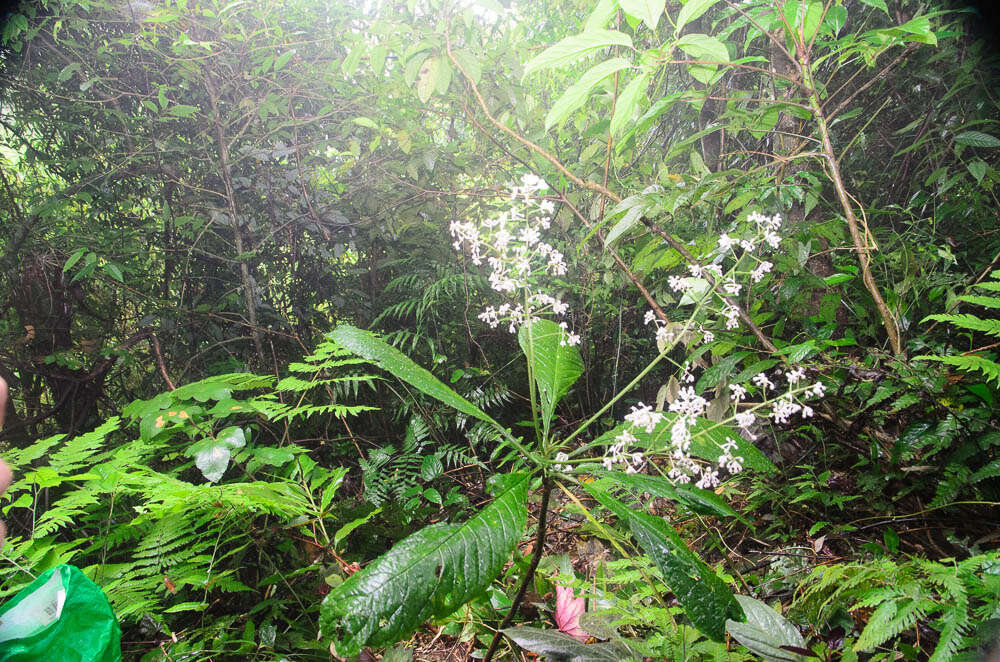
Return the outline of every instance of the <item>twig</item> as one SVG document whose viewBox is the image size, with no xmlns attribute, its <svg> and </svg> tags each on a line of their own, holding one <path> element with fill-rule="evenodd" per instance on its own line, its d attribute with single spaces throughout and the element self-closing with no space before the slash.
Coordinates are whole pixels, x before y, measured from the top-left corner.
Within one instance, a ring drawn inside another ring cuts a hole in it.
<svg viewBox="0 0 1000 662">
<path fill-rule="evenodd" d="M 176 390 L 176 387 L 169 377 L 161 351 L 161 348 L 157 337 L 155 334 L 151 334 L 150 338 L 159 369 L 166 384 L 171 391 Z"/>
</svg>

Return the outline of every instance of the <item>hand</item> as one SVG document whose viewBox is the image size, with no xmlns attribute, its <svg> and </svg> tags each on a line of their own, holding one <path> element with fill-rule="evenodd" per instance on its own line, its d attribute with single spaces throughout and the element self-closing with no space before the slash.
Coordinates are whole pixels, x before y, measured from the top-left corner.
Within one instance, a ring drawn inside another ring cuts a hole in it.
<svg viewBox="0 0 1000 662">
<path fill-rule="evenodd" d="M 12 481 L 12 473 L 8 465 L 0 459 L 0 496 L 4 493 Z M 7 404 L 8 394 L 8 386 L 6 381 L 0 376 L 0 429 L 2 429 Z M 0 547 L 2 547 L 6 534 L 5 526 L 0 521 Z"/>
</svg>

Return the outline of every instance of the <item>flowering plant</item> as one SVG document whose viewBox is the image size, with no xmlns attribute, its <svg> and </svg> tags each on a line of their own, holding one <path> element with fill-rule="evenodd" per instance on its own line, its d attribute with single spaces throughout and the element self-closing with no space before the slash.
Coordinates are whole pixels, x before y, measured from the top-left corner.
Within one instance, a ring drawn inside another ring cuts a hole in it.
<svg viewBox="0 0 1000 662">
<path fill-rule="evenodd" d="M 479 223 L 456 221 L 450 227 L 455 249 L 463 251 L 475 266 L 488 269 L 490 287 L 503 300 L 482 310 L 478 318 L 491 327 L 503 325 L 516 336 L 526 359 L 533 438 L 519 437 L 394 348 L 367 332 L 344 325 L 334 331 L 331 338 L 430 396 L 494 427 L 505 445 L 515 449 L 512 473 L 493 476 L 494 501 L 464 524 L 434 524 L 406 538 L 385 555 L 332 591 L 324 602 L 320 626 L 342 654 L 355 654 L 361 647 L 392 643 L 406 636 L 429 616 L 444 616 L 487 587 L 502 570 L 526 526 L 528 491 L 540 486 L 542 499 L 532 563 L 484 659 L 492 659 L 503 632 L 516 641 L 537 640 L 528 627 L 509 628 L 544 549 L 549 495 L 556 486 L 575 499 L 570 487 L 580 487 L 627 525 L 638 544 L 656 564 L 696 628 L 715 640 L 724 639 L 726 619 L 742 620 L 741 607 L 726 584 L 686 546 L 667 523 L 627 504 L 646 492 L 669 497 L 696 512 L 727 517 L 736 514 L 713 490 L 725 476 L 749 468 L 764 472 L 775 468 L 752 443 L 762 422 L 785 423 L 793 416 L 811 416 L 808 400 L 824 394 L 821 382 L 809 384 L 802 366 L 756 373 L 743 383 L 718 383 L 712 400 L 697 388 L 695 362 L 673 360 L 674 350 L 684 345 L 691 352 L 738 328 L 744 316 L 735 298 L 761 280 L 773 265 L 758 254 L 779 247 L 780 217 L 751 214 L 745 223 L 722 235 L 706 264 L 689 264 L 687 276 L 670 276 L 668 286 L 679 296 L 678 309 L 689 309 L 685 322 L 670 321 L 650 312 L 645 323 L 654 327 L 658 353 L 625 387 L 566 436 L 553 432 L 551 424 L 557 405 L 584 372 L 579 335 L 569 328 L 569 305 L 544 287 L 549 278 L 567 273 L 563 254 L 543 238 L 555 207 L 541 195 L 545 183 L 531 174 L 512 190 L 510 209 Z M 674 365 L 673 387 L 656 407 L 637 402 L 616 428 L 588 439 L 592 427 L 620 400 L 661 366 Z M 558 627 L 572 636 L 578 636 L 580 599 L 557 589 Z"/>
</svg>

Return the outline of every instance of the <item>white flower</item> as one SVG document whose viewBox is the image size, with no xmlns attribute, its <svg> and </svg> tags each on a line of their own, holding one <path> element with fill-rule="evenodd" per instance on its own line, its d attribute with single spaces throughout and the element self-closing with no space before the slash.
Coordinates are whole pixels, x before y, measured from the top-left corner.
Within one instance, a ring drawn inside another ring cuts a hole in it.
<svg viewBox="0 0 1000 662">
<path fill-rule="evenodd" d="M 675 275 L 673 275 L 668 277 L 668 283 L 671 288 L 675 291 L 687 291 L 690 287 L 689 283 L 685 279 Z"/>
<path fill-rule="evenodd" d="M 655 336 L 658 343 L 662 345 L 668 345 L 674 338 L 674 333 L 665 325 L 657 325 L 656 336 Z"/>
<path fill-rule="evenodd" d="M 745 399 L 747 392 L 746 388 L 739 384 L 730 384 L 728 388 L 732 391 L 731 398 L 734 403 L 739 402 Z"/>
<path fill-rule="evenodd" d="M 539 210 L 543 213 L 549 215 L 553 213 L 555 209 L 555 205 L 551 200 L 547 199 L 542 199 L 539 203 Z"/>
<path fill-rule="evenodd" d="M 737 413 L 735 416 L 735 421 L 738 426 L 742 428 L 749 428 L 754 424 L 756 417 L 754 413 L 750 411 Z"/>
<path fill-rule="evenodd" d="M 537 229 L 530 227 L 524 227 L 519 234 L 519 240 L 530 246 L 531 246 L 538 242 L 540 238 L 540 235 Z"/>
<path fill-rule="evenodd" d="M 756 283 L 763 279 L 764 275 L 768 273 L 772 270 L 773 264 L 768 261 L 762 261 L 751 273 L 750 275 L 752 282 Z"/>
<path fill-rule="evenodd" d="M 786 379 L 790 385 L 794 385 L 800 381 L 805 379 L 806 376 L 804 368 L 798 367 L 786 373 Z"/>
<path fill-rule="evenodd" d="M 729 279 L 724 282 L 722 288 L 725 293 L 729 295 L 738 295 L 742 289 L 742 285 L 738 283 L 733 279 Z"/>
<path fill-rule="evenodd" d="M 553 467 L 555 471 L 562 472 L 568 472 L 572 469 L 569 465 L 561 464 L 554 464 Z M 569 458 L 568 454 L 564 452 L 560 452 L 555 455 L 555 462 L 566 462 Z"/>
<path fill-rule="evenodd" d="M 811 392 L 815 397 L 820 398 L 824 395 L 826 388 L 821 382 L 817 381 L 811 388 Z"/>
<path fill-rule="evenodd" d="M 547 187 L 543 179 L 532 173 L 527 173 L 522 178 L 522 184 L 523 190 L 531 192 L 537 192 Z"/>
<path fill-rule="evenodd" d="M 739 309 L 736 307 L 727 303 L 723 313 L 726 319 L 725 327 L 730 331 L 739 327 Z"/>
<path fill-rule="evenodd" d="M 790 416 L 800 411 L 802 406 L 793 400 L 791 395 L 786 395 L 775 402 L 771 415 L 775 422 L 782 424 L 787 423 Z"/>
<path fill-rule="evenodd" d="M 654 411 L 652 408 L 639 401 L 638 405 L 631 408 L 631 412 L 624 417 L 626 421 L 630 422 L 633 426 L 644 428 L 647 434 L 651 434 L 657 425 L 661 422 L 663 417 L 662 413 Z"/>
<path fill-rule="evenodd" d="M 654 311 L 649 310 L 645 313 L 644 320 L 644 325 L 648 325 L 651 322 L 656 321 L 656 317 Z"/>
<path fill-rule="evenodd" d="M 777 249 L 780 244 L 780 236 L 770 229 L 765 231 L 763 236 L 766 243 L 768 243 L 773 249 Z"/>
<path fill-rule="evenodd" d="M 702 489 L 711 489 L 719 485 L 718 471 L 713 471 L 707 470 L 703 471 L 701 479 L 696 484 L 696 486 Z"/>
<path fill-rule="evenodd" d="M 775 386 L 767 377 L 763 372 L 759 373 L 752 378 L 752 382 L 758 386 L 763 388 L 766 390 L 774 390 Z"/>
<path fill-rule="evenodd" d="M 719 238 L 718 245 L 720 252 L 727 252 L 731 249 L 735 242 L 732 238 L 730 238 L 727 233 L 723 233 Z"/>
<path fill-rule="evenodd" d="M 696 417 L 703 414 L 708 405 L 708 401 L 696 393 L 693 387 L 688 386 L 680 388 L 677 398 L 669 405 L 670 411 L 691 417 Z"/>
</svg>

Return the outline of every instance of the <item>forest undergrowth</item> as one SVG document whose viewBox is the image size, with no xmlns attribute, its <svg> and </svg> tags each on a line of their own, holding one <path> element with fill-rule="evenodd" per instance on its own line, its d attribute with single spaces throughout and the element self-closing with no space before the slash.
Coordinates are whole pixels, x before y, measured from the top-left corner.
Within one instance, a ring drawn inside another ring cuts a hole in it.
<svg viewBox="0 0 1000 662">
<path fill-rule="evenodd" d="M 124 659 L 149 662 L 329 660 L 774 661 L 986 661 L 1000 638 L 1000 357 L 1000 292 L 998 55 L 989 48 L 983 14 L 956 3 L 902 0 L 564 0 L 533 4 L 435 0 L 377 4 L 312 0 L 50 0 L 11 11 L 0 34 L 0 376 L 12 386 L 0 447 L 16 478 L 1 502 L 9 536 L 0 554 L 0 597 L 10 598 L 48 568 L 72 562 L 104 590 L 122 625 Z"/>
</svg>

